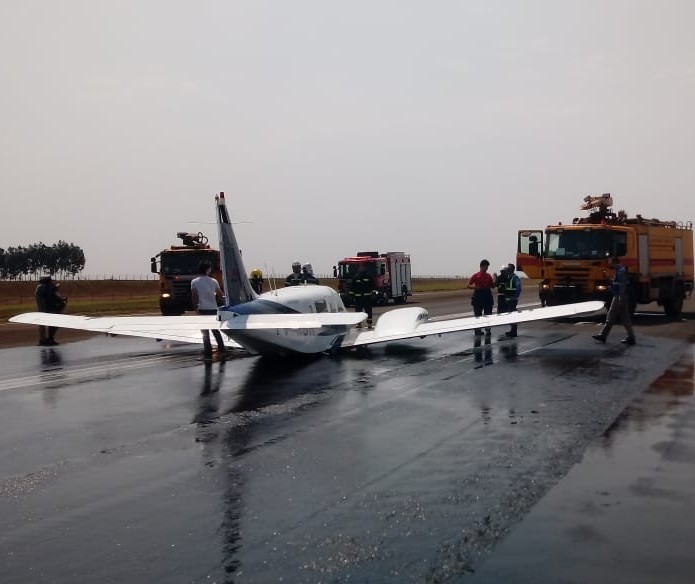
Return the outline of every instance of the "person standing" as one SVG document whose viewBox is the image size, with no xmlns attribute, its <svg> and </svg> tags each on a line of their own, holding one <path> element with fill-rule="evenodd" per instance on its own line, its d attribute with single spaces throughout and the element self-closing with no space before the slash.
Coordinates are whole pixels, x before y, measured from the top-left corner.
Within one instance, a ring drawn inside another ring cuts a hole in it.
<svg viewBox="0 0 695 584">
<path fill-rule="evenodd" d="M 199 276 L 192 280 L 191 284 L 192 298 L 192 303 L 199 315 L 216 315 L 218 306 L 222 303 L 223 295 L 219 283 L 215 279 L 210 276 L 211 266 L 209 262 L 201 262 L 198 267 L 198 272 Z M 212 349 L 209 329 L 201 330 L 203 339 L 204 351 L 204 355 L 207 359 L 212 357 Z M 220 354 L 225 354 L 225 347 L 221 332 L 217 329 L 213 329 L 212 332 L 217 343 Z"/>
<path fill-rule="evenodd" d="M 39 312 L 52 313 L 61 313 L 64 309 L 68 299 L 60 295 L 58 290 L 58 286 L 53 280 L 51 276 L 45 276 L 40 279 L 35 292 L 35 296 L 37 307 Z M 54 346 L 59 344 L 55 339 L 55 335 L 59 327 L 49 326 L 39 326 L 39 340 L 38 345 L 43 346 Z"/>
<path fill-rule="evenodd" d="M 293 286 L 298 285 L 302 283 L 301 264 L 298 260 L 292 263 L 292 271 L 287 277 L 285 282 L 285 286 Z"/>
<path fill-rule="evenodd" d="M 367 325 L 371 330 L 373 319 L 373 298 L 374 284 L 373 279 L 367 272 L 365 263 L 358 264 L 358 271 L 351 280 L 349 293 L 354 302 L 355 312 L 365 312 L 367 315 Z M 361 322 L 356 327 L 361 328 Z"/>
<path fill-rule="evenodd" d="M 505 304 L 506 312 L 516 312 L 518 303 L 521 294 L 522 288 L 521 280 L 515 272 L 515 266 L 513 263 L 509 263 L 506 267 L 506 278 L 507 280 L 505 288 Z M 510 331 L 505 333 L 505 337 L 509 338 L 513 338 L 517 337 L 518 331 L 518 323 L 514 323 L 510 325 Z"/>
<path fill-rule="evenodd" d="M 606 318 L 606 320 L 599 334 L 591 336 L 596 340 L 602 343 L 605 343 L 612 327 L 619 318 L 627 332 L 627 336 L 620 341 L 629 345 L 634 345 L 636 341 L 630 317 L 629 298 L 629 288 L 627 270 L 620 263 L 619 258 L 614 257 L 611 262 L 611 266 L 615 271 L 611 289 L 613 296 Z"/>
<path fill-rule="evenodd" d="M 250 273 L 250 284 L 254 291 L 258 294 L 262 294 L 264 281 L 262 271 L 257 268 L 253 268 Z"/>
<path fill-rule="evenodd" d="M 469 278 L 467 288 L 473 289 L 473 293 L 471 302 L 473 306 L 475 316 L 479 317 L 483 315 L 491 315 L 494 303 L 492 289 L 495 285 L 493 277 L 487 272 L 490 264 L 487 259 L 483 259 L 480 263 L 480 270 L 474 274 Z M 482 330 L 479 328 L 475 328 L 475 335 L 483 335 Z M 490 327 L 486 327 L 486 333 L 490 334 L 491 330 Z"/>
<path fill-rule="evenodd" d="M 302 283 L 309 284 L 319 284 L 319 280 L 314 275 L 312 266 L 308 263 L 304 263 L 301 268 L 301 279 Z"/>
<path fill-rule="evenodd" d="M 495 285 L 497 289 L 497 315 L 509 312 L 507 305 L 507 289 L 509 281 L 507 270 L 507 265 L 505 265 L 500 268 L 500 272 L 495 281 Z"/>
</svg>

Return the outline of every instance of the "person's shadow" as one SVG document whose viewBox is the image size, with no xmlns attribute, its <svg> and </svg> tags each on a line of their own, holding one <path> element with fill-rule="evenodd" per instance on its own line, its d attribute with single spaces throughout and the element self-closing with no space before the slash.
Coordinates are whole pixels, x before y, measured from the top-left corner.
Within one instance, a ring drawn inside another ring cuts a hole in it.
<svg viewBox="0 0 695 584">
<path fill-rule="evenodd" d="M 502 343 L 500 345 L 499 351 L 505 360 L 512 361 L 516 361 L 518 354 L 518 345 L 516 339 L 512 339 Z"/>
<path fill-rule="evenodd" d="M 63 368 L 63 360 L 60 351 L 53 348 L 41 348 L 40 355 L 40 372 L 39 376 L 41 380 L 45 385 L 45 389 L 43 392 L 43 399 L 48 405 L 53 406 L 57 403 L 58 390 L 65 382 L 65 374 Z"/>
</svg>

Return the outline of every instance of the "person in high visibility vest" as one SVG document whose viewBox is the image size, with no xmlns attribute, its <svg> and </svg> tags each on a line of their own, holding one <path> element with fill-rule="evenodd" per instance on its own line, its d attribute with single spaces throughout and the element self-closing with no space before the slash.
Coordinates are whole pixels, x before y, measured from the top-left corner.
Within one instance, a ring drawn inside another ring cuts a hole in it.
<svg viewBox="0 0 695 584">
<path fill-rule="evenodd" d="M 366 312 L 367 316 L 367 324 L 368 328 L 372 329 L 372 315 L 374 285 L 373 278 L 367 272 L 365 263 L 358 264 L 358 271 L 351 281 L 349 293 L 354 303 L 355 312 Z M 358 323 L 356 328 L 361 328 L 361 323 Z"/>
<path fill-rule="evenodd" d="M 509 263 L 506 268 L 505 303 L 506 312 L 515 312 L 517 309 L 517 305 L 521 294 L 522 288 L 521 280 L 517 274 L 515 274 L 515 266 L 513 263 Z M 512 338 L 517 337 L 518 332 L 517 327 L 519 326 L 515 323 L 510 325 L 510 331 L 505 333 L 505 337 Z"/>
</svg>

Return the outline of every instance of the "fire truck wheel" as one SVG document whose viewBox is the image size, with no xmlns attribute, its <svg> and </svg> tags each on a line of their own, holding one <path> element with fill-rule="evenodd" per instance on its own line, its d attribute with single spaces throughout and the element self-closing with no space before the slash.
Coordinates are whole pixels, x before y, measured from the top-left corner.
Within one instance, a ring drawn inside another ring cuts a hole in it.
<svg viewBox="0 0 695 584">
<path fill-rule="evenodd" d="M 682 310 L 683 304 L 683 295 L 680 290 L 681 289 L 676 289 L 668 300 L 665 300 L 663 304 L 664 311 L 666 315 L 671 317 L 675 317 L 679 316 Z"/>
<path fill-rule="evenodd" d="M 394 298 L 394 302 L 398 304 L 404 304 L 407 302 L 408 294 L 407 289 L 404 285 L 401 291 L 403 295 Z"/>
</svg>

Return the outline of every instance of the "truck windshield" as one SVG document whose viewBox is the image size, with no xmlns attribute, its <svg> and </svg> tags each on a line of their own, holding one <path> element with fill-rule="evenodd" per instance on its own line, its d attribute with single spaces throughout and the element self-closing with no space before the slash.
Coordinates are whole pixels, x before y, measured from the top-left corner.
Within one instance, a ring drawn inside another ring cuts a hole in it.
<svg viewBox="0 0 695 584">
<path fill-rule="evenodd" d="M 547 232 L 547 238 L 546 257 L 562 259 L 603 259 L 610 257 L 624 255 L 626 251 L 626 234 L 622 232 L 614 232 L 603 229 L 599 230 L 586 229 L 584 230 L 555 230 Z"/>
<path fill-rule="evenodd" d="M 198 266 L 201 262 L 205 261 L 211 264 L 213 272 L 219 268 L 216 254 L 202 251 L 191 251 L 184 250 L 178 251 L 163 252 L 161 255 L 161 273 L 167 275 L 196 275 L 198 271 Z"/>
<path fill-rule="evenodd" d="M 338 265 L 339 271 L 339 278 L 345 279 L 354 277 L 357 273 L 359 268 L 360 263 L 342 263 Z M 376 266 L 374 262 L 370 263 L 366 263 L 366 273 L 371 276 L 376 275 Z"/>
</svg>

